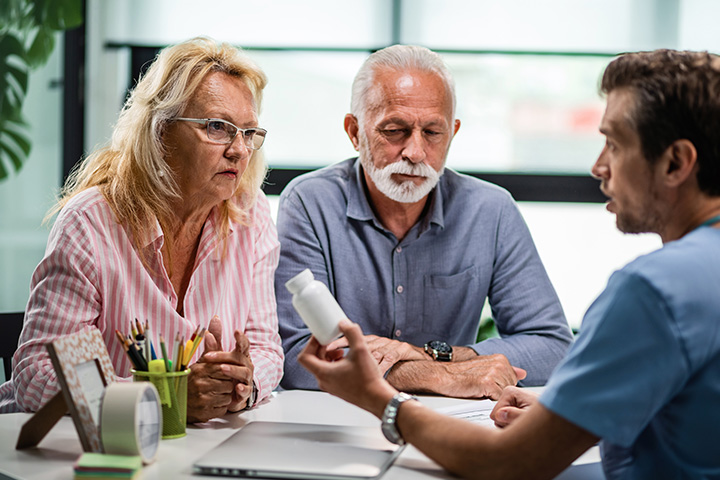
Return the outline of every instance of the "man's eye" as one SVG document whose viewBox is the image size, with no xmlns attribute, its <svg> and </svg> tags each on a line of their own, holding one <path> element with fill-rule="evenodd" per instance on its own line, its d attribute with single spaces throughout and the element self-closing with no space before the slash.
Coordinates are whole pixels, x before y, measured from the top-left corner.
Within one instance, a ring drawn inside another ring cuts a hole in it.
<svg viewBox="0 0 720 480">
<path fill-rule="evenodd" d="M 405 135 L 405 130 L 403 129 L 385 129 L 381 131 L 383 135 L 389 138 L 400 138 Z"/>
</svg>

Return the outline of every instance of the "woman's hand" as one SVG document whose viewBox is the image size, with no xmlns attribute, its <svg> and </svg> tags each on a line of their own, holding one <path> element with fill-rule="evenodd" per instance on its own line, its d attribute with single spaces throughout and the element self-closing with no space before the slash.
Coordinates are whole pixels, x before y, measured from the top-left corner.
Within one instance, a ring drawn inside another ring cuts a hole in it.
<svg viewBox="0 0 720 480">
<path fill-rule="evenodd" d="M 234 334 L 236 345 L 234 350 L 227 352 L 222 351 L 221 342 L 222 329 L 219 318 L 213 317 L 208 328 L 205 338 L 205 351 L 198 361 L 190 367 L 191 371 L 188 386 L 188 423 L 203 422 L 223 415 L 229 412 L 235 412 L 245 408 L 253 389 L 253 381 L 254 367 L 249 352 L 250 343 L 246 336 L 239 330 L 235 330 Z"/>
</svg>

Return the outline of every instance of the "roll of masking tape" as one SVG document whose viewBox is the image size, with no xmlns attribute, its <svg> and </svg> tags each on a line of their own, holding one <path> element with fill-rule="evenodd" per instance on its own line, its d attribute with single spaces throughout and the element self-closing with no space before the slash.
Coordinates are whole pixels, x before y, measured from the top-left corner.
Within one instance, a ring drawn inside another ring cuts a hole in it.
<svg viewBox="0 0 720 480">
<path fill-rule="evenodd" d="M 151 382 L 115 382 L 108 385 L 105 389 L 100 410 L 100 435 L 105 453 L 123 455 L 139 455 L 145 464 L 153 462 L 157 454 L 162 432 L 162 412 L 160 400 L 157 389 Z"/>
</svg>

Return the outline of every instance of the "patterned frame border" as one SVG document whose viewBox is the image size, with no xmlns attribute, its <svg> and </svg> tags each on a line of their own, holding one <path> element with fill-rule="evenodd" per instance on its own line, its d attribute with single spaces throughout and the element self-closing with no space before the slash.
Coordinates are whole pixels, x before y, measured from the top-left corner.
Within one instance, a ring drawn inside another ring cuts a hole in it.
<svg viewBox="0 0 720 480">
<path fill-rule="evenodd" d="M 99 432 L 99 426 L 94 423 L 88 400 L 83 390 L 75 367 L 80 364 L 95 360 L 98 365 L 104 386 L 117 380 L 108 352 L 107 347 L 98 328 L 90 327 L 78 333 L 60 337 L 46 344 L 51 359 L 57 375 L 67 405 L 72 417 L 84 451 L 89 452 L 103 452 L 102 444 Z"/>
</svg>

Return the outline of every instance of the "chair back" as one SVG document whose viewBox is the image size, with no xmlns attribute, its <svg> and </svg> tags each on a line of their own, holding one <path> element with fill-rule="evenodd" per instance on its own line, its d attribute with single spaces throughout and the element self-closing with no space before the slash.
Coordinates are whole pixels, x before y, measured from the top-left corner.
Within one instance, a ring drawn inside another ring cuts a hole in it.
<svg viewBox="0 0 720 480">
<path fill-rule="evenodd" d="M 18 346 L 19 339 L 23 324 L 24 316 L 24 312 L 11 312 L 9 313 L 0 313 L 0 357 L 3 361 L 5 380 L 9 380 L 12 372 L 12 357 Z"/>
</svg>

